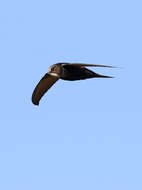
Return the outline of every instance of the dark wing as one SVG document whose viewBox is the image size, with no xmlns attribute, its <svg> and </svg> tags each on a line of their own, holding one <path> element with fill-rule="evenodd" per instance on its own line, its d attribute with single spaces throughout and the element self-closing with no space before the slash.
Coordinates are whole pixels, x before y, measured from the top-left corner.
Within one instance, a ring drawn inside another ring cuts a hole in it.
<svg viewBox="0 0 142 190">
<path fill-rule="evenodd" d="M 39 82 L 35 88 L 32 95 L 32 103 L 36 105 L 39 105 L 39 102 L 42 97 L 48 90 L 59 78 L 55 76 L 52 76 L 47 73 Z"/>
<path fill-rule="evenodd" d="M 66 79 L 71 80 L 80 80 L 92 78 L 112 78 L 114 77 L 102 75 L 94 72 L 90 70 L 85 67 L 84 68 L 84 63 L 83 66 L 79 64 L 65 64 L 64 66 L 63 64 L 63 68 L 65 68 L 67 73 Z"/>
<path fill-rule="evenodd" d="M 86 67 L 84 66 L 89 67 L 91 66 L 96 67 L 103 67 L 112 68 L 116 68 L 118 67 L 104 65 L 92 64 L 87 64 L 83 63 L 85 64 L 81 63 L 71 63 L 70 65 L 78 66 L 82 67 Z"/>
</svg>

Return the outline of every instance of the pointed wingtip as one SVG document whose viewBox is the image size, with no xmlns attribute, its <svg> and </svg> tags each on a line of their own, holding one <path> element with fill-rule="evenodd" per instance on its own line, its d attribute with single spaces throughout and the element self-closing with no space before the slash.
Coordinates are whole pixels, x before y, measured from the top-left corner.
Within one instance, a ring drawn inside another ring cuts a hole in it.
<svg viewBox="0 0 142 190">
<path fill-rule="evenodd" d="M 39 106 L 39 103 L 35 102 L 37 103 L 33 102 L 32 101 L 33 105 L 38 106 Z"/>
<path fill-rule="evenodd" d="M 71 65 L 80 66 L 86 67 L 84 66 L 89 67 L 99 67 L 112 68 L 122 68 L 120 67 L 107 65 L 95 64 L 79 63 L 71 63 Z"/>
<path fill-rule="evenodd" d="M 32 103 L 36 106 L 39 106 L 39 103 Z"/>
<path fill-rule="evenodd" d="M 32 102 L 35 106 L 39 106 L 39 101 L 36 101 L 34 97 L 32 96 L 31 100 Z"/>
<path fill-rule="evenodd" d="M 99 65 L 97 64 L 93 66 L 98 67 L 113 68 L 118 68 L 120 67 L 109 65 Z"/>
</svg>

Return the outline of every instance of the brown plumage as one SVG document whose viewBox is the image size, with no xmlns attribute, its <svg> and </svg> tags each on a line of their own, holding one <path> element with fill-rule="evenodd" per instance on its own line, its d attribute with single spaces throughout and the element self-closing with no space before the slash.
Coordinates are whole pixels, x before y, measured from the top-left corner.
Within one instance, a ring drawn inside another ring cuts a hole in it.
<svg viewBox="0 0 142 190">
<path fill-rule="evenodd" d="M 82 80 L 92 78 L 112 78 L 111 76 L 107 76 L 98 74 L 86 68 L 87 67 L 93 66 L 94 67 L 102 67 L 115 68 L 111 66 L 101 65 L 90 64 L 74 63 L 58 63 L 49 67 L 48 71 L 44 76 L 39 82 L 35 88 L 32 95 L 32 100 L 33 104 L 38 105 L 39 105 L 39 102 L 42 97 L 47 91 L 48 89 L 52 87 L 52 86 L 56 81 L 60 79 L 72 81 L 78 80 Z"/>
</svg>

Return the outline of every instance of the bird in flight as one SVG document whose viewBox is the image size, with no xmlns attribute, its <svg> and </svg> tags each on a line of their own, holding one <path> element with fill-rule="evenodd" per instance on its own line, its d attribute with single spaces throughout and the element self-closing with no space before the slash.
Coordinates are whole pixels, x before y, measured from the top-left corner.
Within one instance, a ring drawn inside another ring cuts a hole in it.
<svg viewBox="0 0 142 190">
<path fill-rule="evenodd" d="M 87 67 L 101 67 L 116 68 L 112 66 L 101 65 L 93 64 L 74 63 L 56 63 L 58 64 L 51 65 L 48 70 L 48 71 L 39 82 L 35 88 L 32 95 L 32 103 L 35 105 L 39 105 L 39 103 L 44 94 L 48 91 L 49 87 L 50 89 L 54 83 L 60 79 L 65 80 L 71 81 L 88 79 L 91 78 L 112 78 L 114 77 L 98 74 L 86 68 Z"/>
</svg>

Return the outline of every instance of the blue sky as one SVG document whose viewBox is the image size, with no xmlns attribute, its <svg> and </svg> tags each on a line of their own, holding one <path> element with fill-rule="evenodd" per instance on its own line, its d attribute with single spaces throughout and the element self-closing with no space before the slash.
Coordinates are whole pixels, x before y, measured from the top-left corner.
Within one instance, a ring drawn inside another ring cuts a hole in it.
<svg viewBox="0 0 142 190">
<path fill-rule="evenodd" d="M 9 1 L 7 0 L 0 3 L 0 52 L 1 72 L 0 76 L 1 86 L 0 148 L 0 189 L 7 190 L 36 190 L 40 189 L 61 190 L 71 189 L 78 190 L 94 189 L 103 190 L 125 190 L 142 189 L 142 140 L 141 136 L 142 132 L 142 105 L 141 96 L 142 98 L 141 81 L 142 60 L 141 51 L 142 53 L 141 1 L 135 0 L 131 1 L 123 0 L 115 1 L 107 0 L 96 1 L 90 0 L 85 1 L 77 0 L 68 1 L 62 0 L 42 1 L 15 1 L 17 0 Z M 115 76 L 115 79 L 96 79 L 72 82 L 64 81 L 58 81 L 43 98 L 39 107 L 35 106 L 31 103 L 31 95 L 35 86 L 42 76 L 46 73 L 49 66 L 57 62 L 65 62 L 79 62 L 95 64 L 104 64 L 122 67 L 122 69 L 108 69 L 98 68 L 94 71 L 104 74 Z"/>
</svg>

